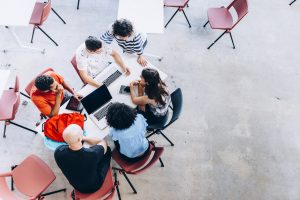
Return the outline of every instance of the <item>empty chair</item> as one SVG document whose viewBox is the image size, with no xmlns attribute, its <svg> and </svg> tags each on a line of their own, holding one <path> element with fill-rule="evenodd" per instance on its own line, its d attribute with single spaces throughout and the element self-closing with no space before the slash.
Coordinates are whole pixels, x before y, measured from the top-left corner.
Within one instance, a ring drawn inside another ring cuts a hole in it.
<svg viewBox="0 0 300 200">
<path fill-rule="evenodd" d="M 153 131 L 146 137 L 148 138 L 154 134 L 160 134 L 172 145 L 170 146 L 174 146 L 173 142 L 162 132 L 165 129 L 173 123 L 178 119 L 181 113 L 183 100 L 182 93 L 180 88 L 177 88 L 171 95 L 171 97 L 172 107 L 170 107 L 172 110 L 173 111 L 171 120 L 168 122 L 163 122 L 159 124 L 155 124 L 151 125 L 148 126 L 147 129 Z"/>
<path fill-rule="evenodd" d="M 178 11 L 182 12 L 189 26 L 190 29 L 191 27 L 190 23 L 184 11 L 184 9 L 187 5 L 188 8 L 188 4 L 189 0 L 164 0 L 164 6 L 167 7 L 173 7 L 177 8 L 176 12 L 175 12 L 167 23 L 166 22 L 165 29 L 167 26 L 171 21 L 177 13 Z"/>
<path fill-rule="evenodd" d="M 18 77 L 17 75 L 15 82 L 15 87 L 11 89 L 7 90 L 4 90 L 2 96 L 0 100 L 0 121 L 4 121 L 5 122 L 4 127 L 3 138 L 7 137 L 6 136 L 6 126 L 10 124 L 12 124 L 37 134 L 37 131 L 33 130 L 21 125 L 14 122 L 11 120 L 14 120 L 19 107 L 20 101 L 19 81 Z"/>
<path fill-rule="evenodd" d="M 162 153 L 163 153 L 164 149 L 163 147 L 155 147 L 153 143 L 149 143 L 150 146 L 148 152 L 142 159 L 137 162 L 128 162 L 122 159 L 120 153 L 115 149 L 112 153 L 112 157 L 115 161 L 120 167 L 121 168 L 115 167 L 113 167 L 113 169 L 118 171 L 123 174 L 125 178 L 136 195 L 137 192 L 133 185 L 126 174 L 138 175 L 139 174 L 143 172 L 149 168 L 158 160 L 160 161 L 161 165 L 161 167 L 164 167 L 164 165 L 160 157 L 161 157 Z M 117 186 L 117 190 L 119 199 L 121 199 L 121 197 Z M 115 175 L 115 182 L 118 182 L 116 174 Z M 153 152 L 153 156 L 151 157 L 152 152 Z"/>
<path fill-rule="evenodd" d="M 111 167 L 107 172 L 105 179 L 103 183 L 103 184 L 99 190 L 95 192 L 90 194 L 82 193 L 78 192 L 77 190 L 73 190 L 72 194 L 71 195 L 73 200 L 95 200 L 103 198 L 106 200 L 109 200 L 113 198 L 115 191 L 115 187 L 119 187 L 118 186 L 113 180 L 112 171 Z"/>
<path fill-rule="evenodd" d="M 71 63 L 79 77 L 80 77 L 81 80 L 84 84 L 85 86 L 87 84 L 81 76 L 77 66 L 76 57 L 76 55 L 74 55 L 71 61 Z"/>
<path fill-rule="evenodd" d="M 224 32 L 206 49 L 210 49 L 225 33 L 229 33 L 233 45 L 233 49 L 235 49 L 235 47 L 231 32 L 232 30 L 248 12 L 248 5 L 247 0 L 234 0 L 227 8 L 223 7 L 217 8 L 209 8 L 207 12 L 208 17 L 208 21 L 206 23 L 203 27 L 204 27 L 209 23 L 212 29 L 215 29 L 224 30 Z M 237 14 L 237 20 L 234 24 L 232 15 L 229 10 L 229 9 L 234 8 Z"/>
<path fill-rule="evenodd" d="M 45 162 L 38 157 L 34 155 L 29 155 L 23 162 L 17 166 L 12 167 L 12 171 L 7 173 L 0 174 L 0 199 L 7 200 L 16 200 L 25 199 L 17 196 L 13 191 L 15 186 L 19 192 L 27 197 L 26 199 L 43 199 L 43 197 L 52 194 L 64 191 L 65 193 L 66 189 L 63 189 L 47 193 L 43 193 L 50 185 L 56 178 L 52 170 L 48 166 Z M 8 177 L 12 178 L 11 191 L 7 185 L 5 178 L 10 178 Z"/>
<path fill-rule="evenodd" d="M 293 0 L 289 5 L 291 6 L 296 0 Z"/>
<path fill-rule="evenodd" d="M 33 43 L 33 39 L 35 31 L 36 27 L 37 28 L 43 32 L 57 47 L 58 45 L 45 31 L 41 28 L 42 24 L 46 21 L 49 15 L 52 8 L 51 5 L 51 0 L 48 0 L 50 1 L 44 3 L 38 2 L 36 2 L 32 15 L 29 23 L 33 25 L 33 30 L 31 39 L 31 43 Z M 62 21 L 62 18 L 53 10 L 57 16 L 59 16 Z M 63 22 L 65 23 L 64 20 Z"/>
</svg>

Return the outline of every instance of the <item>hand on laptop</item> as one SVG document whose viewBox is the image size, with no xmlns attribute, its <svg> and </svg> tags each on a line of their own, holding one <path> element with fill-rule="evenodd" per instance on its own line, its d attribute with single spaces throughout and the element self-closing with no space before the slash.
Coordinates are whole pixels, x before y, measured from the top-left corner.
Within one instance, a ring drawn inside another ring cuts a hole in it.
<svg viewBox="0 0 300 200">
<path fill-rule="evenodd" d="M 83 97 L 84 96 L 76 92 L 74 92 L 74 96 L 79 102 L 81 98 L 82 100 Z"/>
</svg>

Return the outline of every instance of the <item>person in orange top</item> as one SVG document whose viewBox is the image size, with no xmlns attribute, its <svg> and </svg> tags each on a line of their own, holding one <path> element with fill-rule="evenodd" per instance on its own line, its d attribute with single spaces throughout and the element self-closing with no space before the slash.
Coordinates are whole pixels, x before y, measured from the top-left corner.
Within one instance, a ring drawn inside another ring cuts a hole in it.
<svg viewBox="0 0 300 200">
<path fill-rule="evenodd" d="M 35 80 L 35 83 L 30 92 L 31 99 L 40 111 L 43 114 L 49 117 L 51 117 L 58 114 L 61 104 L 65 102 L 67 96 L 63 89 L 65 89 L 75 96 L 74 97 L 78 99 L 79 100 L 83 96 L 77 93 L 65 82 L 63 77 L 55 72 L 51 71 L 49 71 L 42 75 L 37 77 Z"/>
</svg>

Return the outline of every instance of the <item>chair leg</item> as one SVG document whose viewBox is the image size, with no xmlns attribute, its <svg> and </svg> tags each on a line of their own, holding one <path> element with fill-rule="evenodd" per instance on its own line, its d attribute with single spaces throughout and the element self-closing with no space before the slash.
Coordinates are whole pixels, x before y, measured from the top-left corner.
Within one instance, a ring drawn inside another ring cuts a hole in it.
<svg viewBox="0 0 300 200">
<path fill-rule="evenodd" d="M 58 13 L 52 8 L 51 9 L 60 19 L 65 25 L 66 23 Z"/>
<path fill-rule="evenodd" d="M 12 176 L 11 179 L 11 191 L 14 191 L 14 182 Z M 11 171 L 13 171 L 17 166 L 18 165 L 15 165 L 11 166 Z"/>
<path fill-rule="evenodd" d="M 33 28 L 31 40 L 31 43 L 33 43 L 33 39 L 36 27 L 34 26 Z"/>
<path fill-rule="evenodd" d="M 22 96 L 23 95 L 24 97 L 28 97 L 26 98 L 31 99 L 29 96 L 22 92 L 20 92 Z"/>
<path fill-rule="evenodd" d="M 179 7 L 170 19 L 165 26 L 166 29 L 167 26 L 177 13 L 179 11 Z"/>
<path fill-rule="evenodd" d="M 161 167 L 164 167 L 164 164 L 161 158 L 159 158 L 160 164 L 161 162 Z"/>
<path fill-rule="evenodd" d="M 129 179 L 124 171 L 121 171 L 127 181 L 135 194 L 137 194 L 137 192 Z"/>
<path fill-rule="evenodd" d="M 205 29 L 206 25 L 210 22 L 208 20 L 203 26 Z"/>
<path fill-rule="evenodd" d="M 183 15 L 184 13 L 185 18 L 187 21 L 189 25 L 189 28 L 191 28 L 191 25 L 183 9 L 182 8 Z"/>
<path fill-rule="evenodd" d="M 116 170 L 114 170 L 114 176 L 115 180 L 114 184 L 116 188 L 118 196 L 118 199 L 121 200 L 121 197 L 118 185 L 119 185 L 118 182 Z"/>
<path fill-rule="evenodd" d="M 58 46 L 58 44 L 45 32 L 41 27 L 37 26 L 37 28 L 43 32 L 53 43 L 55 43 L 56 46 Z"/>
<path fill-rule="evenodd" d="M 212 44 L 206 49 L 209 49 L 222 37 L 227 31 L 228 30 L 224 31 Z"/>
<path fill-rule="evenodd" d="M 4 125 L 3 138 L 6 138 L 6 125 L 7 121 L 4 121 Z"/>
<path fill-rule="evenodd" d="M 174 146 L 174 145 L 170 139 L 168 137 L 163 134 L 163 132 L 159 131 L 159 133 L 172 145 L 170 146 Z"/>
<path fill-rule="evenodd" d="M 11 121 L 7 121 L 10 123 L 14 125 L 22 128 L 32 132 L 36 134 L 37 134 L 37 131 L 33 130 L 18 124 Z"/>
<path fill-rule="evenodd" d="M 230 36 L 233 46 L 233 49 L 235 49 L 235 47 L 233 39 L 231 32 L 230 33 L 229 32 Z"/>
<path fill-rule="evenodd" d="M 291 6 L 296 0 L 293 0 L 289 5 Z"/>
<path fill-rule="evenodd" d="M 80 0 L 78 0 L 77 5 L 77 11 L 79 8 Z"/>
<path fill-rule="evenodd" d="M 157 131 L 154 131 L 149 135 L 145 137 L 148 138 L 155 134 Z"/>
<path fill-rule="evenodd" d="M 57 193 L 62 192 L 66 192 L 66 188 L 65 188 L 58 190 L 46 193 L 40 195 L 44 197 L 45 196 L 46 196 Z"/>
</svg>

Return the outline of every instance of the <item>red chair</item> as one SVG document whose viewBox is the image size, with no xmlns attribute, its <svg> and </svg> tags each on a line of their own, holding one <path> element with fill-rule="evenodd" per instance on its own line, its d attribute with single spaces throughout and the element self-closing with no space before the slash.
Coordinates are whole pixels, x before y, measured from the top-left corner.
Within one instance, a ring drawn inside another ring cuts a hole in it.
<svg viewBox="0 0 300 200">
<path fill-rule="evenodd" d="M 76 55 L 74 55 L 71 61 L 71 63 L 77 73 L 81 80 L 84 84 L 85 86 L 87 84 L 81 76 L 77 66 L 76 57 Z"/>
<path fill-rule="evenodd" d="M 2 96 L 0 100 L 0 121 L 5 121 L 4 127 L 3 138 L 6 138 L 6 126 L 10 124 L 12 124 L 37 134 L 37 131 L 33 130 L 21 125 L 11 121 L 15 119 L 16 112 L 17 113 L 20 102 L 20 101 L 19 80 L 17 75 L 14 88 L 8 90 L 4 90 Z"/>
<path fill-rule="evenodd" d="M 33 30 L 31 39 L 31 43 L 33 43 L 33 39 L 35 31 L 36 27 L 37 28 L 43 32 L 57 47 L 58 45 L 44 30 L 40 27 L 47 19 L 49 15 L 52 8 L 51 7 L 51 0 L 48 0 L 50 1 L 44 3 L 38 2 L 36 2 L 32 15 L 29 23 L 33 25 Z M 54 11 L 57 16 L 58 14 Z M 64 20 L 63 22 L 65 23 Z"/>
<path fill-rule="evenodd" d="M 234 0 L 227 8 L 223 7 L 219 8 L 209 8 L 207 13 L 208 15 L 208 20 L 204 26 L 202 27 L 204 27 L 209 23 L 212 29 L 216 29 L 225 30 L 207 49 L 210 49 L 225 33 L 229 33 L 233 45 L 233 49 L 235 49 L 235 47 L 232 36 L 231 32 L 232 30 L 248 12 L 248 5 L 247 0 Z M 234 8 L 236 12 L 238 17 L 236 22 L 234 24 L 232 15 L 229 11 L 232 7 Z"/>
<path fill-rule="evenodd" d="M 166 22 L 165 29 L 167 26 L 171 21 L 177 13 L 178 11 L 182 11 L 182 13 L 183 13 L 186 20 L 188 23 L 190 29 L 191 27 L 190 23 L 184 11 L 184 9 L 187 5 L 188 8 L 188 4 L 189 0 L 164 0 L 164 6 L 167 7 L 174 7 L 178 9 L 176 11 L 173 15 L 167 23 Z"/>
<path fill-rule="evenodd" d="M 52 194 L 64 191 L 65 193 L 66 189 L 63 189 L 47 193 L 42 194 L 56 178 L 52 170 L 48 166 L 45 162 L 38 157 L 34 155 L 29 155 L 23 162 L 17 166 L 13 166 L 11 172 L 0 174 L 0 199 L 7 200 L 15 200 L 26 199 L 22 198 L 16 196 L 12 191 L 14 190 L 14 185 L 19 192 L 28 197 L 27 199 L 32 199 L 30 200 L 38 199 L 42 199 L 46 196 Z M 11 177 L 11 191 L 8 187 L 6 181 L 6 177 Z"/>
<path fill-rule="evenodd" d="M 105 200 L 109 200 L 112 199 L 115 193 L 115 186 L 118 187 L 118 185 L 113 181 L 112 172 L 111 168 L 110 168 L 107 173 L 104 181 L 103 184 L 99 190 L 91 194 L 85 194 L 81 193 L 76 190 L 73 191 L 71 195 L 73 200 L 94 200 L 104 198 Z"/>
<path fill-rule="evenodd" d="M 293 0 L 289 5 L 291 6 L 296 0 Z"/>
<path fill-rule="evenodd" d="M 122 173 L 132 189 L 135 194 L 138 192 L 136 190 L 129 179 L 126 174 L 138 175 L 139 174 L 143 172 L 149 168 L 158 160 L 160 161 L 161 165 L 161 167 L 164 167 L 164 165 L 160 157 L 161 157 L 162 153 L 163 153 L 164 149 L 163 147 L 155 147 L 153 143 L 150 142 L 149 145 L 150 145 L 148 153 L 144 157 L 144 158 L 137 162 L 132 163 L 126 161 L 122 159 L 119 152 L 115 149 L 112 153 L 112 157 L 115 161 L 121 168 L 113 167 L 114 170 L 118 170 L 121 174 Z M 121 197 L 117 186 L 117 190 L 119 199 L 121 199 Z M 115 174 L 115 182 L 119 182 L 117 180 L 117 176 Z M 152 152 L 154 152 L 154 153 L 151 159 L 151 156 Z"/>
</svg>

